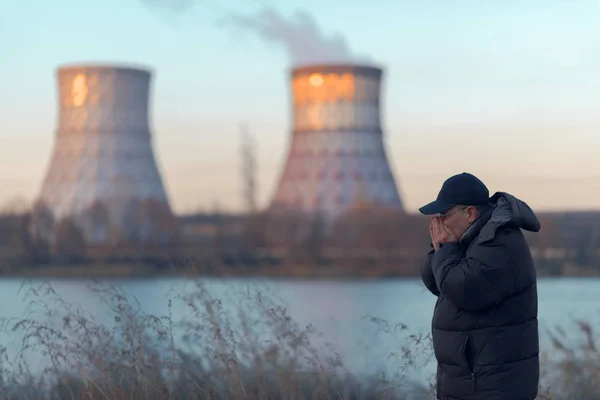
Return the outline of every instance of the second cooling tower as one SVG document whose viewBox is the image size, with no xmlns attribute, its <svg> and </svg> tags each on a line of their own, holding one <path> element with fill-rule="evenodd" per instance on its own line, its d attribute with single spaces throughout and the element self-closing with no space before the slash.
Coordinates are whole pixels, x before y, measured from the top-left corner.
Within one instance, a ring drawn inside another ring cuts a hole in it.
<svg viewBox="0 0 600 400">
<path fill-rule="evenodd" d="M 338 215 L 357 203 L 368 203 L 402 210 L 402 203 L 385 151 L 380 114 L 380 101 L 382 70 L 378 68 L 352 65 L 317 65 L 293 69 L 291 75 L 293 106 L 293 132 L 286 163 L 271 206 L 276 209 L 292 207 L 309 213 L 318 211 L 331 216 Z"/>
<path fill-rule="evenodd" d="M 148 223 L 142 213 L 157 215 L 158 211 L 171 213 L 167 197 L 152 148 L 148 109 L 151 73 L 144 69 L 110 66 L 86 65 L 59 68 L 57 73 L 59 98 L 59 115 L 53 154 L 40 194 L 40 201 L 47 205 L 57 219 L 68 217 L 78 218 L 87 213 L 89 222 L 84 229 L 86 238 L 93 242 L 101 242 L 107 239 L 110 230 L 118 230 L 120 236 L 138 236 L 148 229 Z"/>
</svg>

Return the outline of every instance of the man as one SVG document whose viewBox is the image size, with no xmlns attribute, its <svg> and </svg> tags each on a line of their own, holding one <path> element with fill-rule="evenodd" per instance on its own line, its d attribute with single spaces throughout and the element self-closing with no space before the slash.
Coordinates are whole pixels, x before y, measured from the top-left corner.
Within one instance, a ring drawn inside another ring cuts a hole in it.
<svg viewBox="0 0 600 400">
<path fill-rule="evenodd" d="M 539 375 L 536 273 L 530 251 L 521 229 L 538 233 L 540 224 L 535 214 L 526 203 L 507 193 L 499 192 L 490 198 L 487 186 L 468 172 L 449 177 L 444 183 L 435 201 L 419 209 L 422 214 L 433 215 L 430 226 L 432 249 L 422 270 L 422 278 L 425 285 L 437 298 L 432 323 L 432 332 L 434 351 L 437 361 L 437 398 L 441 400 L 534 400 L 537 395 Z"/>
</svg>

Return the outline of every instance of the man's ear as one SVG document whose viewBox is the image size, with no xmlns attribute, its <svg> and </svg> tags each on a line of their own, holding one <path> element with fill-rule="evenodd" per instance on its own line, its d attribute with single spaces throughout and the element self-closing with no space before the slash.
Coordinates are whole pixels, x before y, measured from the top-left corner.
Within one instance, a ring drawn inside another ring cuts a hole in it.
<svg viewBox="0 0 600 400">
<path fill-rule="evenodd" d="M 473 223 L 477 218 L 477 210 L 475 207 L 471 206 L 469 206 L 466 211 L 467 211 L 468 215 L 468 219 L 469 223 Z"/>
</svg>

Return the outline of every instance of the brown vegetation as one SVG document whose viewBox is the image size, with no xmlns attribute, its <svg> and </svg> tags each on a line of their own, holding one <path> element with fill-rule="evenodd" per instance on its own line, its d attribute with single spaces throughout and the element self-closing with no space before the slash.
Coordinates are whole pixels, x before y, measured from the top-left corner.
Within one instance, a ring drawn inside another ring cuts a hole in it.
<svg viewBox="0 0 600 400">
<path fill-rule="evenodd" d="M 252 244 L 263 249 L 277 249 L 279 255 L 291 265 L 306 264 L 323 268 L 332 266 L 345 268 L 350 276 L 365 276 L 365 272 L 373 272 L 373 276 L 416 276 L 425 254 L 429 249 L 428 218 L 418 214 L 409 214 L 381 207 L 362 207 L 353 209 L 333 221 L 328 221 L 318 215 L 307 215 L 294 211 L 261 214 L 248 221 L 247 229 L 253 232 Z M 540 275 L 562 275 L 567 272 L 582 275 L 600 274 L 600 213 L 543 213 L 539 214 L 542 230 L 537 233 L 526 232 L 526 237 L 531 247 Z"/>
<path fill-rule="evenodd" d="M 38 270 L 45 265 L 61 266 L 100 263 L 109 271 L 112 264 L 132 263 L 138 272 L 143 264 L 149 276 L 167 270 L 188 274 L 192 270 L 210 276 L 214 270 L 225 271 L 229 274 L 290 276 L 295 277 L 394 277 L 417 276 L 425 254 L 429 250 L 428 219 L 422 215 L 402 213 L 391 209 L 363 205 L 352 209 L 333 221 L 320 214 L 309 215 L 293 210 L 264 212 L 247 216 L 239 216 L 216 213 L 176 218 L 162 205 L 151 201 L 129 203 L 123 230 L 116 226 L 108 210 L 100 203 L 94 204 L 81 215 L 57 221 L 43 204 L 36 204 L 31 213 L 17 202 L 0 217 L 0 260 L 5 274 L 34 267 Z M 526 235 L 532 249 L 540 275 L 600 275 L 600 213 L 540 214 L 542 232 Z"/>
<path fill-rule="evenodd" d="M 151 200 L 128 203 L 124 216 L 125 224 L 115 223 L 118 216 L 112 215 L 102 203 L 96 203 L 79 215 L 57 219 L 44 203 L 36 203 L 30 211 L 20 203 L 14 202 L 4 208 L 4 213 L 0 215 L 0 260 L 4 274 L 13 273 L 25 267 L 29 268 L 47 265 L 79 265 L 94 262 L 115 263 L 128 262 L 164 265 L 168 263 L 168 258 L 179 253 L 179 222 L 166 206 L 157 202 Z"/>
</svg>

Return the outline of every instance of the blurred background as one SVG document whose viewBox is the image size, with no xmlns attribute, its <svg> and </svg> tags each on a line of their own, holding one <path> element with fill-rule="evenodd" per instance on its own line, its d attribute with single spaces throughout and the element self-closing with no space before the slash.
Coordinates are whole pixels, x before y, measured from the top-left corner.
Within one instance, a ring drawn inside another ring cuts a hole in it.
<svg viewBox="0 0 600 400">
<path fill-rule="evenodd" d="M 289 244 L 278 243 L 276 253 L 266 235 L 266 212 L 283 203 L 290 212 L 304 211 L 303 219 L 335 219 L 355 208 L 384 208 L 402 212 L 406 220 L 389 223 L 395 234 L 371 241 L 397 252 L 427 241 L 424 218 L 411 218 L 418 207 L 434 198 L 444 178 L 466 170 L 480 177 L 492 192 L 507 191 L 526 201 L 545 221 L 534 250 L 557 256 L 565 253 L 569 236 L 579 247 L 597 245 L 594 210 L 600 177 L 596 171 L 598 76 L 598 5 L 593 2 L 532 2 L 525 5 L 463 2 L 447 5 L 436 2 L 382 2 L 373 7 L 357 0 L 346 4 L 175 0 L 79 3 L 63 0 L 30 5 L 16 3 L 3 6 L 2 21 L 1 107 L 2 145 L 0 178 L 4 188 L 0 196 L 6 215 L 38 209 L 47 226 L 37 228 L 39 241 L 48 243 L 61 220 L 74 220 L 73 235 L 83 230 L 84 242 L 97 250 L 77 246 L 79 262 L 111 251 L 97 247 L 149 235 L 132 226 L 133 208 L 140 214 L 158 213 L 186 248 L 213 250 L 228 238 L 227 247 L 239 257 L 253 249 L 279 259 Z M 286 221 L 281 228 L 298 241 L 304 235 Z M 308 84 L 310 75 L 332 77 L 319 86 Z M 96 223 L 77 221 L 85 211 L 94 215 Z M 136 80 L 126 69 L 138 69 L 147 76 Z M 19 247 L 8 233 L 3 235 L 13 252 Z M 130 204 L 128 229 L 123 227 L 126 203 Z M 151 202 L 143 213 L 131 202 Z M 341 252 L 340 244 L 331 243 L 330 255 Z M 579 254 L 579 264 L 590 264 L 589 256 Z M 237 237 L 250 236 L 243 250 Z M 344 90 L 340 76 L 353 78 Z M 334 65 L 333 74 L 318 65 Z M 40 256 L 29 264 L 49 261 Z M 352 67 L 374 68 L 374 73 Z M 253 214 L 255 222 L 242 218 Z"/>
</svg>

